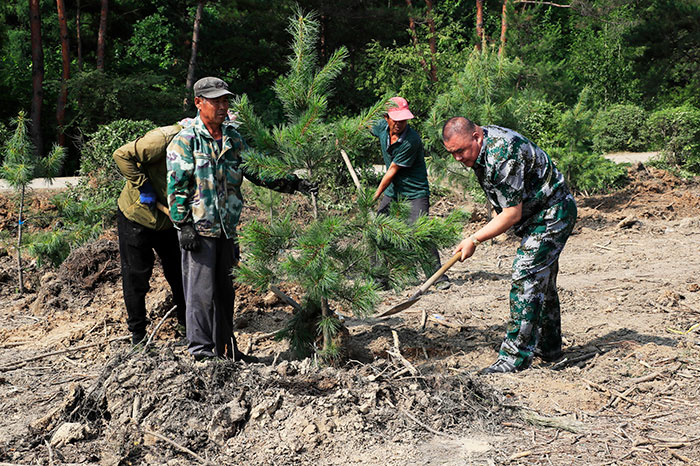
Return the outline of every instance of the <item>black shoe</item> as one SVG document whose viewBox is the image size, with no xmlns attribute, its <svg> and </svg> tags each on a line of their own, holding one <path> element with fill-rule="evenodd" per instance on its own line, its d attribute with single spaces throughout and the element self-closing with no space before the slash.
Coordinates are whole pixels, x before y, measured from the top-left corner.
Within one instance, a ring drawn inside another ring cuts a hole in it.
<svg viewBox="0 0 700 466">
<path fill-rule="evenodd" d="M 490 366 L 485 368 L 480 371 L 481 374 L 508 373 L 513 373 L 522 370 L 511 363 L 505 360 L 501 359 L 497 359 L 497 361 Z"/>
<path fill-rule="evenodd" d="M 238 350 L 237 349 L 234 353 L 234 361 L 242 361 L 246 363 L 251 364 L 260 362 L 259 358 L 256 357 L 251 355 L 248 355 Z"/>
<path fill-rule="evenodd" d="M 557 361 L 562 358 L 563 354 L 564 353 L 560 350 L 553 352 L 543 353 L 537 350 L 534 351 L 534 356 L 536 356 L 546 362 L 553 362 Z"/>
<path fill-rule="evenodd" d="M 145 345 L 146 339 L 146 334 L 144 333 L 132 333 L 132 346 L 136 346 L 143 342 Z"/>
<path fill-rule="evenodd" d="M 193 355 L 195 362 L 204 362 L 215 361 L 220 360 L 220 358 L 214 355 L 206 354 L 195 354 Z"/>
</svg>

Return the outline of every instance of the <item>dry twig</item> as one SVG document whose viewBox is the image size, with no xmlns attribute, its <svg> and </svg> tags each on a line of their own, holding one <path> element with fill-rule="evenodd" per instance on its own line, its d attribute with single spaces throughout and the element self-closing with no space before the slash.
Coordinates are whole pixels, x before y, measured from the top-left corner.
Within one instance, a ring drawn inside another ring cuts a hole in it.
<svg viewBox="0 0 700 466">
<path fill-rule="evenodd" d="M 201 463 L 207 465 L 212 466 L 216 466 L 216 464 L 200 456 L 196 453 L 189 449 L 181 445 L 162 435 L 152 431 L 148 429 L 144 429 L 144 432 L 157 438 L 167 443 L 185 453 L 189 454 Z"/>
<path fill-rule="evenodd" d="M 144 346 L 144 350 L 149 346 L 152 340 L 162 325 L 165 321 L 176 308 L 176 306 L 173 306 L 163 317 L 159 322 L 151 333 L 149 337 Z M 145 355 L 145 351 L 144 352 Z"/>
<path fill-rule="evenodd" d="M 403 409 L 400 409 L 400 412 L 413 421 L 421 427 L 432 433 L 436 435 L 445 437 L 452 438 L 451 436 L 445 433 L 435 430 L 419 420 L 409 412 Z"/>
<path fill-rule="evenodd" d="M 52 352 L 24 359 L 7 366 L 0 367 L 0 372 L 4 372 L 19 369 L 27 363 L 48 357 L 58 355 L 69 353 L 100 345 L 106 343 L 101 341 L 102 342 L 97 342 L 66 349 Z M 124 340 L 128 340 L 131 336 L 122 336 L 108 340 L 107 343 Z"/>
</svg>

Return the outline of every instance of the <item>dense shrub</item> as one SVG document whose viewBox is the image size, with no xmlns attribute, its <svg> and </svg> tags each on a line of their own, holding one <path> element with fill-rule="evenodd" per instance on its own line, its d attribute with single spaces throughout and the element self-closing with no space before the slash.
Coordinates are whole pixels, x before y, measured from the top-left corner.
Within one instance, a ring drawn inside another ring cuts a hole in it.
<svg viewBox="0 0 700 466">
<path fill-rule="evenodd" d="M 652 140 L 661 151 L 661 155 L 668 164 L 674 167 L 686 170 L 694 174 L 700 174 L 700 109 L 689 105 L 660 110 L 652 114 L 649 118 L 649 130 Z"/>
<path fill-rule="evenodd" d="M 523 98 L 518 101 L 516 112 L 516 116 L 519 122 L 519 132 L 535 143 L 539 146 L 545 148 L 556 146 L 560 139 L 558 131 L 559 124 L 563 110 L 564 105 L 540 98 Z"/>
<path fill-rule="evenodd" d="M 627 182 L 626 170 L 627 164 L 617 164 L 600 155 L 558 148 L 548 150 L 558 168 L 564 175 L 570 188 L 574 191 L 590 194 L 608 191 L 620 187 Z"/>
<path fill-rule="evenodd" d="M 598 112 L 596 119 L 593 124 L 593 150 L 601 153 L 626 150 L 635 151 L 644 150 L 648 145 L 646 127 L 647 114 L 644 109 L 636 105 L 628 104 L 616 104 Z"/>
<path fill-rule="evenodd" d="M 144 120 L 135 121 L 124 119 L 119 119 L 98 128 L 98 130 L 88 136 L 82 147 L 81 163 L 79 172 L 81 176 L 85 177 L 77 189 L 85 196 L 92 197 L 95 201 L 99 202 L 111 199 L 116 209 L 116 200 L 123 186 L 124 181 L 112 157 L 113 152 L 122 145 L 137 138 L 156 126 L 152 121 Z"/>
</svg>

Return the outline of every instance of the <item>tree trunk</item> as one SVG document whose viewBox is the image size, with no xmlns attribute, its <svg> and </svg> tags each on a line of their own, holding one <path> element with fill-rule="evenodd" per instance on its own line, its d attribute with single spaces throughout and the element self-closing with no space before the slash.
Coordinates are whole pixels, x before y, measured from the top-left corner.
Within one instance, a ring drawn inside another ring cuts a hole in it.
<svg viewBox="0 0 700 466">
<path fill-rule="evenodd" d="M 477 50 L 484 50 L 486 47 L 486 39 L 484 31 L 483 14 L 483 0 L 476 0 L 476 10 L 477 8 L 476 17 L 476 31 L 479 38 L 480 42 L 477 46 Z"/>
<path fill-rule="evenodd" d="M 57 7 L 60 32 L 62 63 L 62 74 L 61 87 L 58 98 L 56 112 L 58 136 L 58 144 L 65 147 L 65 136 L 63 127 L 65 116 L 65 110 L 67 99 L 67 82 L 70 76 L 69 38 L 65 10 L 65 5 L 64 0 L 57 0 Z"/>
<path fill-rule="evenodd" d="M 409 11 L 409 27 L 411 32 L 413 45 L 417 52 L 419 57 L 419 61 L 423 69 L 430 79 L 431 76 L 431 70 L 421 52 L 419 47 L 416 29 L 415 25 L 415 21 L 413 17 Z M 412 0 L 406 0 L 406 3 L 409 9 L 412 7 Z"/>
<path fill-rule="evenodd" d="M 82 57 L 82 50 L 81 35 L 80 0 L 77 0 L 76 23 L 77 47 L 78 71 L 82 71 L 83 66 Z"/>
<path fill-rule="evenodd" d="M 508 0 L 503 0 L 502 11 L 502 18 L 501 31 L 499 52 L 498 53 L 499 57 L 503 56 L 505 53 L 506 40 L 507 26 L 507 10 Z"/>
<path fill-rule="evenodd" d="M 34 147 L 37 154 L 42 154 L 41 121 L 41 115 L 43 95 L 44 59 L 41 36 L 41 21 L 39 0 L 29 0 L 31 37 L 32 61 L 32 78 L 33 96 L 31 106 L 31 136 Z"/>
<path fill-rule="evenodd" d="M 96 66 L 98 70 L 104 70 L 105 50 L 106 30 L 107 26 L 108 4 L 108 0 L 101 0 L 101 10 L 99 27 L 98 36 L 97 51 L 97 55 Z"/>
<path fill-rule="evenodd" d="M 190 95 L 194 83 L 196 59 L 198 48 L 200 27 L 203 11 L 204 0 L 199 0 L 197 7 L 194 23 L 192 40 L 191 55 L 188 67 L 187 79 L 186 80 L 186 95 L 183 102 L 183 112 L 187 112 L 190 107 Z"/>
<path fill-rule="evenodd" d="M 436 37 L 436 29 L 435 22 L 432 16 L 433 0 L 426 0 L 427 10 L 427 18 L 426 18 L 429 28 L 430 32 L 429 45 L 431 54 L 430 77 L 432 82 L 437 82 L 437 71 L 436 56 L 437 52 Z"/>
</svg>

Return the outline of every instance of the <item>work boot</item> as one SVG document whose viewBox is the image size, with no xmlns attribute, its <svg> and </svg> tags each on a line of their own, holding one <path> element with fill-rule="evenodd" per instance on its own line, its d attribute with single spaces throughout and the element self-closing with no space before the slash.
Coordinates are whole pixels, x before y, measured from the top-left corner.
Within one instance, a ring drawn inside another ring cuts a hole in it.
<svg viewBox="0 0 700 466">
<path fill-rule="evenodd" d="M 221 360 L 221 358 L 217 356 L 208 354 L 194 354 L 193 357 L 196 363 L 197 362 L 202 362 L 202 363 Z"/>
<path fill-rule="evenodd" d="M 248 364 L 251 364 L 260 362 L 259 358 L 256 357 L 251 355 L 248 355 L 236 349 L 234 353 L 234 361 L 242 361 Z"/>
<path fill-rule="evenodd" d="M 496 362 L 480 371 L 481 374 L 507 373 L 513 373 L 519 371 L 523 369 L 517 367 L 510 362 L 499 358 Z"/>
<path fill-rule="evenodd" d="M 444 275 L 438 279 L 435 283 L 434 285 L 436 290 L 441 291 L 449 289 L 451 286 L 451 282 L 448 276 Z"/>
<path fill-rule="evenodd" d="M 146 333 L 139 332 L 135 332 L 133 333 L 132 334 L 132 346 L 136 346 L 143 342 L 145 345 L 146 337 Z"/>
<path fill-rule="evenodd" d="M 533 354 L 541 359 L 546 362 L 554 362 L 562 358 L 563 352 L 560 350 L 552 352 L 542 352 L 536 349 Z"/>
</svg>

